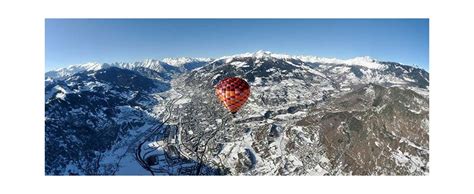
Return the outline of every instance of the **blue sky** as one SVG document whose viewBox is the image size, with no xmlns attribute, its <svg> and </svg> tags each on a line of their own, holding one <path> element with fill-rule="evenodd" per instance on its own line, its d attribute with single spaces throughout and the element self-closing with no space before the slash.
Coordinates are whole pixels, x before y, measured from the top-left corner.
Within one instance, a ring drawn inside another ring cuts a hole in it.
<svg viewBox="0 0 474 194">
<path fill-rule="evenodd" d="M 160 59 L 166 57 L 217 57 L 261 50 L 266 50 L 276 53 L 283 53 L 293 55 L 310 55 L 346 59 L 361 56 L 370 56 L 379 60 L 400 62 L 409 65 L 416 64 L 428 70 L 429 58 L 429 19 L 278 19 L 46 19 L 45 25 L 46 71 L 74 64 L 79 64 L 89 62 L 128 62 L 141 61 L 145 59 Z"/>
</svg>

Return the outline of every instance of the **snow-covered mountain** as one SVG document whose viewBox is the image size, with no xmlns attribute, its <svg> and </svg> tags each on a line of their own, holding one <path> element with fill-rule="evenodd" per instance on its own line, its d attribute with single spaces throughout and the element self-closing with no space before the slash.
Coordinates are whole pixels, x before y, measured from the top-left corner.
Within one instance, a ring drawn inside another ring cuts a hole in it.
<svg viewBox="0 0 474 194">
<path fill-rule="evenodd" d="M 287 60 L 292 59 L 300 60 L 304 62 L 310 63 L 333 64 L 343 64 L 351 66 L 360 66 L 377 69 L 378 68 L 382 68 L 383 66 L 379 64 L 376 60 L 368 56 L 361 57 L 357 57 L 352 59 L 344 60 L 333 58 L 328 58 L 313 56 L 293 56 L 285 54 L 277 54 L 266 51 L 261 50 L 254 53 L 247 53 L 230 56 L 226 56 L 219 59 L 220 60 L 224 59 L 228 60 L 232 60 L 235 58 L 254 58 L 261 59 L 270 58 Z"/>
<path fill-rule="evenodd" d="M 178 58 L 129 63 L 98 64 L 94 63 L 73 66 L 46 73 L 46 174 L 169 174 L 173 175 L 196 174 L 267 175 L 390 175 L 394 174 L 413 175 L 423 175 L 429 172 L 428 122 L 429 118 L 429 73 L 421 69 L 392 62 L 385 62 L 366 57 L 345 60 L 308 56 L 293 56 L 262 51 L 211 59 Z M 251 95 L 246 105 L 233 117 L 221 106 L 215 97 L 213 88 L 222 78 L 236 76 L 246 79 L 251 86 Z"/>
<path fill-rule="evenodd" d="M 65 68 L 61 68 L 57 70 L 46 72 L 46 77 L 53 79 L 58 79 L 67 77 L 72 75 L 76 73 L 87 71 L 95 71 L 106 68 L 111 67 L 115 67 L 133 70 L 135 69 L 144 68 L 152 70 L 158 72 L 163 72 L 174 73 L 178 72 L 181 73 L 185 71 L 189 71 L 202 66 L 211 61 L 211 58 L 194 58 L 183 57 L 179 58 L 164 58 L 163 60 L 149 59 L 139 62 L 128 63 L 124 62 L 108 63 L 99 63 L 93 62 L 82 64 L 71 65 Z"/>
<path fill-rule="evenodd" d="M 201 65 L 209 62 L 213 60 L 212 58 L 193 58 L 185 57 L 181 57 L 179 58 L 164 58 L 162 61 L 170 65 L 177 67 L 183 67 L 188 70 L 191 70 L 198 67 L 203 66 Z"/>
</svg>

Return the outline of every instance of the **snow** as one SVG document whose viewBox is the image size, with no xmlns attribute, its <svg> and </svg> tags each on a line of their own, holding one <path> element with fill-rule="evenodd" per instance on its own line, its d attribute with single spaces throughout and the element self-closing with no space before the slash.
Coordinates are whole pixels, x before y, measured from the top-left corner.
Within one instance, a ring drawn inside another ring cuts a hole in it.
<svg viewBox="0 0 474 194">
<path fill-rule="evenodd" d="M 306 134 L 302 129 L 302 127 L 300 126 L 295 126 L 297 127 L 293 127 L 292 130 L 296 131 L 297 135 L 297 137 L 308 143 L 313 143 L 313 141 L 309 138 L 305 136 Z"/>
<path fill-rule="evenodd" d="M 285 110 L 290 106 L 310 104 L 321 99 L 322 95 L 321 91 L 334 89 L 332 79 L 338 79 L 339 74 L 345 80 L 341 85 L 343 90 L 350 90 L 351 84 L 362 82 L 382 82 L 392 79 L 393 83 L 401 80 L 379 77 L 372 68 L 377 68 L 378 63 L 367 56 L 350 60 L 329 59 L 314 57 L 299 57 L 308 61 L 329 64 L 325 67 L 318 66 L 313 68 L 303 63 L 286 62 L 298 68 L 298 69 L 285 75 L 289 78 L 295 74 L 303 74 L 307 72 L 315 76 L 309 75 L 310 79 L 314 76 L 318 82 L 310 83 L 306 80 L 294 79 L 284 79 L 280 81 L 271 81 L 277 76 L 283 75 L 274 68 L 268 70 L 275 72 L 273 77 L 266 77 L 264 82 L 261 77 L 255 77 L 255 81 L 251 84 L 258 87 L 253 88 L 253 93 L 244 109 L 246 117 L 261 117 L 268 111 L 278 112 L 278 110 Z M 301 118 L 307 115 L 307 110 L 301 110 L 295 113 L 272 114 L 271 118 L 250 124 L 250 130 L 237 139 L 226 142 L 220 153 L 231 154 L 225 163 L 229 166 L 235 164 L 238 154 L 243 152 L 248 154 L 255 166 L 245 174 L 277 174 L 279 169 L 291 171 L 303 165 L 302 156 L 296 153 L 286 153 L 284 144 L 288 142 L 286 135 L 296 135 L 300 143 L 318 145 L 318 130 L 306 132 L 302 126 L 290 126 L 294 123 L 281 124 L 288 120 Z M 268 146 L 272 158 L 263 158 L 251 147 L 255 143 L 254 136 L 258 126 L 264 126 L 270 123 L 280 126 L 280 136 Z M 150 174 L 137 165 L 132 153 L 128 153 L 120 163 L 120 170 L 117 174 Z M 329 161 L 325 156 L 319 156 L 314 160 L 318 162 L 309 168 L 303 168 L 309 175 L 322 175 L 328 173 L 324 168 Z M 254 57 L 261 62 L 271 57 L 276 58 L 299 58 L 286 55 L 273 54 L 267 51 L 259 51 L 255 53 L 244 54 L 243 56 Z M 118 106 L 119 111 L 118 120 L 128 121 L 141 118 L 134 116 L 134 108 L 129 106 Z M 296 103 L 271 106 L 258 104 L 260 98 L 277 99 L 283 95 L 287 101 Z M 142 63 L 128 63 L 114 64 L 130 68 L 140 64 L 148 67 L 161 68 L 161 62 L 157 60 L 147 60 Z M 156 96 L 161 100 L 166 99 L 175 99 L 181 96 L 174 88 L 164 93 Z M 364 80 L 358 78 L 350 73 L 351 68 L 349 65 L 358 65 L 366 67 L 361 69 L 364 74 Z M 410 159 L 403 153 L 393 151 L 393 156 L 399 163 L 408 164 Z M 117 156 L 127 151 L 123 149 L 109 150 L 110 156 L 106 161 L 117 161 Z M 156 149 L 156 153 L 163 153 L 163 141 L 157 141 L 148 143 L 149 147 Z M 163 59 L 162 62 L 175 66 L 179 66 L 188 59 Z M 215 130 L 216 126 L 211 119 L 209 122 L 199 123 L 204 125 L 203 130 L 208 131 Z M 191 98 L 184 97 L 174 103 L 182 107 L 191 102 Z M 54 89 L 59 93 L 55 97 L 64 98 L 68 88 L 59 87 Z M 230 65 L 237 67 L 247 67 L 247 63 L 231 59 Z M 165 106 L 160 105 L 152 108 L 154 112 L 158 115 L 165 111 Z M 202 129 L 193 128 L 192 130 L 184 129 L 183 134 L 193 135 Z M 136 136 L 145 132 L 142 128 L 137 130 L 130 130 L 129 136 Z M 100 83 L 89 82 L 83 89 L 91 89 Z M 123 95 L 128 99 L 134 96 L 134 93 L 121 92 L 116 95 Z M 374 88 L 368 88 L 366 95 L 375 96 Z M 209 73 L 207 78 L 217 79 L 221 74 L 213 74 Z M 417 163 L 423 164 L 420 158 L 411 158 Z M 329 79 L 322 72 L 335 75 Z M 342 64 L 341 60 L 347 65 L 333 66 L 332 63 Z M 216 124 L 221 124 L 223 119 L 215 119 Z M 414 147 L 417 146 L 406 139 L 408 145 Z M 379 112 L 385 105 L 376 108 Z M 101 68 L 91 64 L 90 68 Z M 380 142 L 375 142 L 376 146 L 381 146 Z M 170 125 L 179 122 L 169 121 Z M 131 143 L 126 140 L 120 143 Z M 290 133 L 284 133 L 288 128 Z M 75 109 L 70 112 L 83 110 Z M 182 166 L 193 165 L 188 163 Z M 427 119 L 426 125 L 430 124 Z M 73 169 L 74 165 L 68 168 Z M 422 103 L 422 99 L 417 99 Z M 239 115 L 239 119 L 244 119 Z M 323 69 L 329 67 L 331 69 Z M 196 91 L 195 95 L 199 95 Z"/>
<path fill-rule="evenodd" d="M 420 114 L 421 112 L 421 110 L 417 110 L 409 109 L 409 111 L 415 114 Z"/>
<path fill-rule="evenodd" d="M 344 74 L 349 72 L 350 70 L 350 68 L 345 66 L 341 66 L 343 67 L 335 67 L 332 69 L 331 70 L 332 73 L 340 74 Z"/>
<path fill-rule="evenodd" d="M 357 57 L 352 59 L 344 60 L 344 64 L 361 66 L 373 69 L 379 69 L 383 67 L 382 65 L 376 62 L 377 61 L 367 56 L 363 57 Z"/>
<path fill-rule="evenodd" d="M 324 78 L 327 78 L 327 76 L 320 72 L 314 69 L 304 65 L 300 67 L 302 67 L 302 68 L 308 71 L 308 72 L 313 74 L 316 75 L 320 76 Z"/>
<path fill-rule="evenodd" d="M 128 69 L 132 69 L 136 67 L 144 67 L 159 71 L 163 71 L 163 64 L 166 64 L 177 67 L 182 67 L 185 63 L 201 62 L 210 63 L 215 61 L 224 60 L 227 64 L 238 58 L 257 58 L 256 63 L 259 64 L 259 61 L 273 58 L 286 60 L 289 64 L 296 65 L 288 61 L 288 59 L 300 60 L 306 63 L 316 63 L 328 65 L 341 64 L 349 66 L 360 66 L 369 69 L 383 69 L 385 66 L 379 63 L 377 60 L 367 56 L 358 57 L 347 59 L 327 58 L 315 56 L 304 56 L 298 55 L 294 56 L 286 54 L 277 54 L 269 51 L 260 50 L 251 54 L 250 52 L 228 56 L 224 56 L 214 60 L 210 58 L 192 58 L 188 57 L 168 58 L 164 58 L 161 60 L 149 59 L 139 62 L 128 63 L 124 62 L 110 63 L 112 64 L 92 62 L 81 64 L 71 65 L 66 68 L 62 68 L 52 71 L 46 73 L 49 78 L 60 78 L 80 72 L 87 71 L 94 71 L 113 66 Z M 302 67 L 311 73 L 324 77 L 325 75 L 307 66 L 306 67 Z M 245 62 L 236 62 L 232 64 L 238 67 L 246 67 Z M 405 78 L 406 81 L 412 82 L 413 80 L 409 78 Z"/>
<path fill-rule="evenodd" d="M 404 164 L 409 162 L 410 161 L 400 150 L 396 150 L 396 152 L 392 152 L 392 155 L 395 159 L 398 164 Z"/>
<path fill-rule="evenodd" d="M 328 174 L 328 171 L 324 169 L 318 164 L 314 169 L 309 169 L 306 171 L 308 175 L 315 176 L 321 176 L 326 174 L 327 172 Z"/>
<path fill-rule="evenodd" d="M 231 62 L 230 64 L 236 67 L 240 68 L 244 67 L 248 67 L 247 63 L 245 62 L 235 61 L 237 62 Z"/>
<path fill-rule="evenodd" d="M 422 147 L 417 145 L 411 141 L 404 137 L 400 137 L 400 141 L 398 142 L 402 143 L 405 143 L 410 146 L 417 149 L 425 152 L 428 153 L 429 149 L 427 148 Z"/>
<path fill-rule="evenodd" d="M 189 98 L 182 98 L 175 102 L 176 106 L 177 105 L 185 104 L 191 102 L 191 99 Z"/>
<path fill-rule="evenodd" d="M 301 126 L 295 126 L 297 127 L 293 127 L 292 129 L 300 133 L 304 133 Z"/>
<path fill-rule="evenodd" d="M 251 84 L 257 86 L 258 86 L 262 84 L 262 78 L 260 77 L 255 77 L 255 79 L 253 83 Z"/>
<path fill-rule="evenodd" d="M 164 70 L 163 65 L 166 64 L 178 67 L 180 67 L 187 63 L 198 62 L 210 62 L 213 60 L 210 58 L 196 58 L 183 57 L 179 58 L 164 58 L 163 60 L 151 59 L 147 59 L 143 61 L 139 62 L 130 62 L 132 63 L 125 62 L 117 62 L 108 64 L 108 63 L 89 62 L 84 64 L 77 64 L 71 65 L 65 68 L 61 68 L 56 70 L 50 71 L 46 73 L 46 76 L 53 79 L 62 78 L 72 75 L 76 73 L 87 71 L 96 71 L 110 67 L 117 67 L 127 69 L 132 69 L 138 67 L 143 67 L 155 70 L 160 72 Z"/>
<path fill-rule="evenodd" d="M 356 57 L 351 59 L 341 60 L 343 59 L 330 58 L 326 58 L 310 56 L 298 56 L 294 57 L 297 58 L 305 62 L 313 63 L 332 64 L 344 64 L 352 66 L 361 66 L 372 69 L 379 69 L 383 67 L 383 65 L 382 65 L 375 60 L 370 57 L 366 56 L 362 57 Z"/>
<path fill-rule="evenodd" d="M 409 87 L 407 88 L 423 96 L 428 97 L 429 95 L 429 91 L 430 90 L 421 88 L 415 87 Z M 417 102 L 417 103 L 421 103 L 421 100 L 420 100 L 418 101 Z M 414 99 L 417 100 L 417 98 Z"/>
<path fill-rule="evenodd" d="M 212 79 L 213 80 L 217 79 L 221 74 L 217 74 L 213 76 Z"/>
<path fill-rule="evenodd" d="M 417 82 L 415 80 L 405 76 L 404 78 L 403 76 L 403 79 L 409 82 Z"/>
<path fill-rule="evenodd" d="M 59 99 L 65 100 L 66 94 L 70 92 L 69 91 L 60 86 L 59 87 L 58 85 L 53 88 L 55 89 L 59 92 L 57 92 L 55 97 Z"/>
<path fill-rule="evenodd" d="M 109 66 L 110 65 L 94 62 L 90 62 L 88 63 L 71 65 L 65 68 L 61 68 L 57 70 L 48 72 L 45 74 L 53 76 L 51 77 L 54 78 L 55 78 L 68 76 L 79 72 L 88 71 L 96 71 Z"/>
<path fill-rule="evenodd" d="M 293 171 L 298 167 L 303 166 L 303 164 L 295 155 L 291 154 L 288 156 L 287 157 L 287 164 L 285 166 L 287 167 L 286 170 L 291 171 L 289 172 Z"/>
<path fill-rule="evenodd" d="M 250 58 L 248 57 L 260 59 L 273 58 L 291 58 L 291 56 L 283 54 L 274 54 L 268 51 L 260 50 L 254 53 L 247 52 L 247 53 L 240 54 L 228 56 L 224 56 L 218 59 L 219 60 L 226 60 L 226 62 L 229 62 L 236 58 Z"/>
<path fill-rule="evenodd" d="M 116 173 L 116 175 L 150 175 L 150 172 L 146 171 L 143 167 L 141 167 L 133 156 L 133 154 L 128 154 L 130 155 L 126 155 L 121 161 L 119 165 L 120 167 Z"/>
<path fill-rule="evenodd" d="M 265 71 L 267 72 L 275 72 L 277 70 L 274 68 L 270 68 Z"/>
<path fill-rule="evenodd" d="M 194 58 L 184 57 L 181 57 L 177 58 L 166 58 L 162 59 L 162 62 L 166 63 L 172 66 L 178 67 L 182 67 L 183 65 L 187 63 L 198 62 L 210 62 L 214 59 L 208 58 Z"/>
<path fill-rule="evenodd" d="M 341 88 L 340 90 L 346 92 L 351 90 L 351 88 L 349 87 L 343 87 L 345 88 Z"/>
</svg>

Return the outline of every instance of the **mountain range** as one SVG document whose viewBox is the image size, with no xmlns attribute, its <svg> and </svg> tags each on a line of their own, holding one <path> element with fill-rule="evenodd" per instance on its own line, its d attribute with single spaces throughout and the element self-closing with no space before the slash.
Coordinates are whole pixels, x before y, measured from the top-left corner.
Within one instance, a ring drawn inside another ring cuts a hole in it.
<svg viewBox="0 0 474 194">
<path fill-rule="evenodd" d="M 309 56 L 295 56 L 259 51 L 212 59 L 208 58 L 170 58 L 131 63 L 88 63 L 46 72 L 45 77 L 45 174 L 50 175 L 425 175 L 429 173 L 429 73 L 423 69 L 394 62 L 379 61 L 366 56 L 346 60 Z M 214 86 L 222 79 L 233 76 L 243 78 L 251 87 L 251 94 L 248 101 L 234 117 L 227 112 L 215 97 Z"/>
</svg>

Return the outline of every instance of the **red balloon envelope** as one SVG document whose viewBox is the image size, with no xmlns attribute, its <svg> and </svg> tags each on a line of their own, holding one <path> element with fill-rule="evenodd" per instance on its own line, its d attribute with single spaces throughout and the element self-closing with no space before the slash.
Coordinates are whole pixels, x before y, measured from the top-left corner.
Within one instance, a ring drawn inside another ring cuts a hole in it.
<svg viewBox="0 0 474 194">
<path fill-rule="evenodd" d="M 228 110 L 234 115 L 245 103 L 250 95 L 250 87 L 248 83 L 244 80 L 240 78 L 234 77 L 230 77 L 222 80 L 215 86 L 216 94 L 219 99 Z"/>
</svg>

